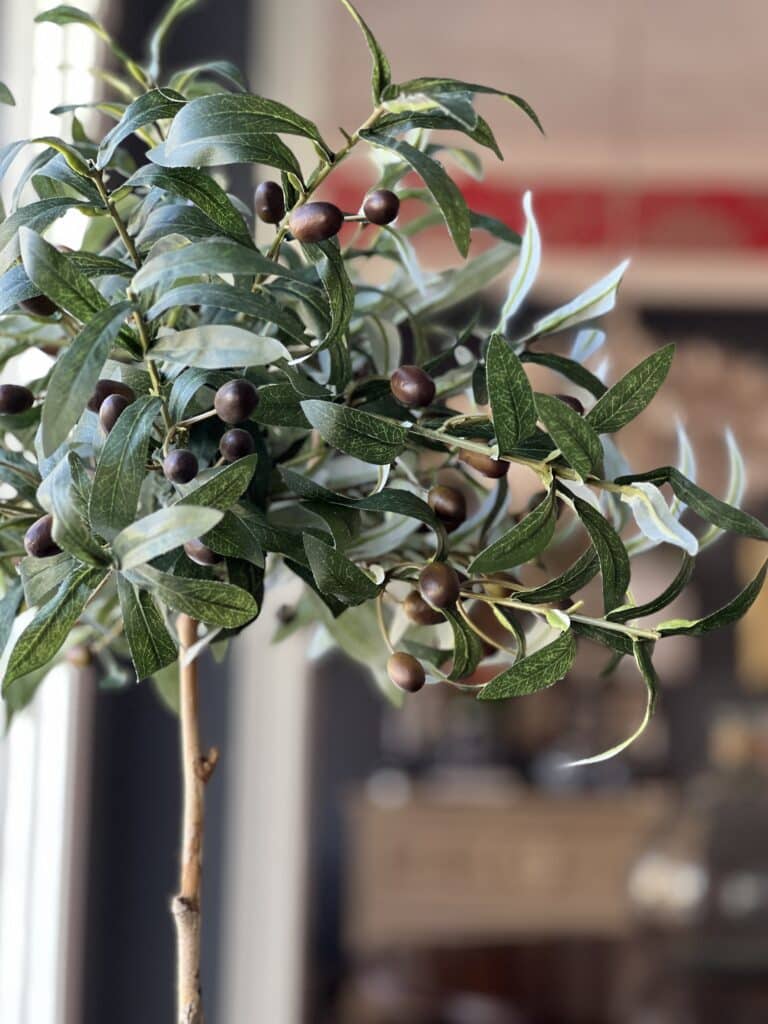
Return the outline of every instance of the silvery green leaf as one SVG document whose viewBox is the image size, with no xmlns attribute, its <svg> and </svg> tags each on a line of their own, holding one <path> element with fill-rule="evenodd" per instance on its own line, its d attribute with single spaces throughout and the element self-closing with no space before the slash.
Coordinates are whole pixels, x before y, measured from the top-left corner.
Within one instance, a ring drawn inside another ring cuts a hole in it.
<svg viewBox="0 0 768 1024">
<path fill-rule="evenodd" d="M 488 394 L 499 451 L 501 455 L 509 454 L 523 440 L 531 435 L 536 428 L 537 412 L 533 393 L 530 383 L 520 360 L 500 333 L 491 335 L 486 357 L 486 377 Z"/>
<path fill-rule="evenodd" d="M 594 328 L 585 328 L 578 332 L 572 346 L 570 356 L 574 360 L 583 364 L 597 351 L 601 348 L 606 339 L 606 335 L 604 331 Z"/>
<path fill-rule="evenodd" d="M 104 137 L 99 147 L 96 162 L 97 169 L 102 169 L 107 166 L 119 145 L 129 136 L 142 127 L 153 122 L 174 117 L 186 101 L 183 96 L 168 89 L 163 90 L 155 89 L 140 96 L 127 107 L 119 121 Z"/>
<path fill-rule="evenodd" d="M 75 567 L 76 563 L 72 556 L 63 552 L 53 556 L 42 558 L 28 556 L 21 559 L 19 570 L 24 589 L 25 600 L 29 606 L 37 606 L 46 602 L 58 588 L 64 580 L 71 575 Z"/>
<path fill-rule="evenodd" d="M 751 582 L 734 598 L 718 610 L 700 619 L 695 620 L 675 619 L 657 624 L 656 629 L 664 636 L 673 635 L 700 636 L 715 629 L 731 624 L 744 616 L 757 599 L 765 580 L 768 561 L 766 561 Z"/>
<path fill-rule="evenodd" d="M 130 309 L 130 303 L 124 302 L 101 311 L 93 317 L 60 355 L 53 368 L 42 410 L 40 439 L 43 455 L 50 455 L 63 443 L 85 409 L 111 348 Z"/>
<path fill-rule="evenodd" d="M 637 525 L 643 534 L 655 544 L 666 543 L 679 547 L 693 557 L 698 553 L 699 545 L 695 536 L 681 524 L 668 507 L 663 496 L 657 487 L 647 482 L 638 482 L 632 485 L 624 487 L 621 492 L 621 500 L 629 505 Z"/>
<path fill-rule="evenodd" d="M 550 436 L 572 468 L 584 479 L 591 473 L 599 474 L 602 468 L 603 450 L 599 437 L 582 416 L 558 398 L 550 395 L 536 394 L 536 406 L 538 413 Z"/>
<path fill-rule="evenodd" d="M 93 536 L 88 517 L 88 504 L 90 484 L 82 462 L 74 452 L 69 451 L 46 480 L 44 485 L 50 500 L 50 508 L 54 517 L 53 538 L 60 547 L 83 562 L 93 565 L 103 565 L 108 563 L 107 554 Z"/>
<path fill-rule="evenodd" d="M 556 518 L 555 511 L 554 490 L 551 490 L 541 502 L 518 523 L 478 554 L 470 564 L 469 572 L 489 573 L 521 565 L 533 558 L 547 547 L 554 533 Z"/>
<path fill-rule="evenodd" d="M 654 647 L 653 641 L 636 641 L 633 645 L 633 653 L 637 664 L 646 685 L 647 698 L 645 711 L 640 724 L 634 732 L 623 741 L 600 754 L 568 763 L 567 767 L 575 767 L 598 763 L 611 759 L 629 747 L 646 730 L 654 711 L 658 691 L 659 681 L 651 660 Z"/>
<path fill-rule="evenodd" d="M 676 427 L 678 446 L 678 458 L 677 467 L 680 472 L 690 479 L 695 481 L 697 471 L 695 455 L 690 439 L 682 423 L 678 420 Z M 679 519 L 685 509 L 685 504 L 674 494 L 670 506 L 670 510 L 675 517 Z"/>
<path fill-rule="evenodd" d="M 226 583 L 204 579 L 194 579 L 176 576 L 155 569 L 148 565 L 126 572 L 127 578 L 142 589 L 149 590 L 152 595 L 169 607 L 186 614 L 200 621 L 225 628 L 238 628 L 253 620 L 258 613 L 258 606 L 251 594 L 236 586 Z"/>
<path fill-rule="evenodd" d="M 418 290 L 421 295 L 425 294 L 426 282 L 416 251 L 407 236 L 402 232 L 388 225 L 382 226 L 382 232 L 389 238 L 399 254 L 403 267 L 413 284 Z"/>
<path fill-rule="evenodd" d="M 199 4 L 199 0 L 171 0 L 151 34 L 149 42 L 149 61 L 148 72 L 152 80 L 157 80 L 160 73 L 162 49 L 168 34 L 179 17 Z"/>
<path fill-rule="evenodd" d="M 478 700 L 498 700 L 535 693 L 551 686 L 566 675 L 575 659 L 576 651 L 575 639 L 571 629 L 560 633 L 555 640 L 519 661 L 501 673 L 484 686 L 478 695 Z"/>
<path fill-rule="evenodd" d="M 384 91 L 391 84 L 391 68 L 388 60 L 376 39 L 368 26 L 351 2 L 347 0 L 340 0 L 344 6 L 353 18 L 363 34 L 371 55 L 372 68 L 371 86 L 374 104 L 378 104 Z"/>
<path fill-rule="evenodd" d="M 519 253 L 518 261 L 499 317 L 498 330 L 503 332 L 509 319 L 517 312 L 532 288 L 538 274 L 541 260 L 541 237 L 532 207 L 532 194 L 527 190 L 523 197 L 523 208 L 526 218 L 526 222 Z"/>
<path fill-rule="evenodd" d="M 24 594 L 23 582 L 19 579 L 9 584 L 0 601 L 0 654 L 4 650 L 11 634 L 13 624 Z"/>
<path fill-rule="evenodd" d="M 108 304 L 87 278 L 80 274 L 64 255 L 28 227 L 20 227 L 18 235 L 23 264 L 29 277 L 42 293 L 81 322 L 85 323 Z"/>
<path fill-rule="evenodd" d="M 605 609 L 609 611 L 622 603 L 630 580 L 630 565 L 628 556 L 622 540 L 607 520 L 589 504 L 578 498 L 574 498 L 574 506 L 597 551 L 600 562 Z"/>
<path fill-rule="evenodd" d="M 302 281 L 301 275 L 287 267 L 268 259 L 257 250 L 245 246 L 231 239 L 215 237 L 182 245 L 151 256 L 133 278 L 132 287 L 137 293 L 159 284 L 167 286 L 170 281 L 191 277 L 216 274 L 255 275 L 275 275 Z"/>
<path fill-rule="evenodd" d="M 404 449 L 408 434 L 406 429 L 398 423 L 350 407 L 313 399 L 301 403 L 302 410 L 311 424 L 328 444 L 350 455 L 375 465 L 381 465 L 392 462 Z"/>
<path fill-rule="evenodd" d="M 483 656 L 483 644 L 479 637 L 458 612 L 452 609 L 443 609 L 442 613 L 448 621 L 452 629 L 453 641 L 453 650 L 452 663 L 448 678 L 455 681 L 460 681 L 470 675 L 475 669 Z"/>
<path fill-rule="evenodd" d="M 151 348 L 152 357 L 203 369 L 220 369 L 244 366 L 263 366 L 290 357 L 288 350 L 275 338 L 257 334 L 236 325 L 204 324 L 187 330 L 165 334 L 159 337 Z"/>
<path fill-rule="evenodd" d="M 11 91 L 5 83 L 0 82 L 0 103 L 11 106 L 15 106 L 15 100 Z"/>
<path fill-rule="evenodd" d="M 309 564 L 318 587 L 322 591 L 330 594 L 345 604 L 352 605 L 360 604 L 377 596 L 380 588 L 368 575 L 353 562 L 325 542 L 309 534 L 304 534 L 304 544 Z"/>
<path fill-rule="evenodd" d="M 545 366 L 559 373 L 579 387 L 584 389 L 594 397 L 599 399 L 607 390 L 602 380 L 580 363 L 555 353 L 530 351 L 530 350 L 521 352 L 520 357 L 522 362 Z"/>
<path fill-rule="evenodd" d="M 691 578 L 695 567 L 695 559 L 684 553 L 679 572 L 660 595 L 641 605 L 630 605 L 622 606 L 610 612 L 607 617 L 611 621 L 623 623 L 650 615 L 664 608 L 683 592 Z"/>
<path fill-rule="evenodd" d="M 603 315 L 614 309 L 616 294 L 624 273 L 629 265 L 630 260 L 625 260 L 604 277 L 570 302 L 535 322 L 528 337 L 535 337 L 567 329 L 580 323 Z"/>
<path fill-rule="evenodd" d="M 246 491 L 254 475 L 258 460 L 258 453 L 253 453 L 230 464 L 202 471 L 191 484 L 178 487 L 182 495 L 176 505 L 192 505 L 224 510 L 231 508 Z"/>
<path fill-rule="evenodd" d="M 729 460 L 729 479 L 724 500 L 733 507 L 740 508 L 743 500 L 746 488 L 746 472 L 743 457 L 731 429 L 726 427 L 725 436 Z M 712 544 L 725 532 L 714 525 L 710 525 L 701 538 L 699 544 L 702 550 Z"/>
<path fill-rule="evenodd" d="M 675 348 L 674 344 L 669 344 L 658 350 L 631 369 L 601 397 L 585 418 L 598 433 L 611 433 L 616 432 L 640 414 L 651 401 L 665 380 L 670 368 Z"/>
<path fill-rule="evenodd" d="M 188 541 L 201 537 L 221 520 L 223 513 L 218 510 L 195 506 L 178 504 L 170 507 L 162 508 L 137 520 L 120 531 L 112 542 L 112 548 L 121 569 L 127 570 L 151 561 L 160 555 L 179 547 Z"/>
<path fill-rule="evenodd" d="M 116 580 L 125 635 L 136 672 L 137 682 L 147 678 L 176 660 L 178 653 L 176 644 L 167 629 L 163 618 L 151 594 L 136 587 L 119 573 Z"/>
</svg>

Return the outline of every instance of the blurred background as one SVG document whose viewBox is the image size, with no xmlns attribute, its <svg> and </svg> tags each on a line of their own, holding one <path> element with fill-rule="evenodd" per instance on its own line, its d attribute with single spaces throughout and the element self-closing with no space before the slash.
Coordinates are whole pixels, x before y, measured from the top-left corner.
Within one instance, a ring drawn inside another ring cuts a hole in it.
<svg viewBox="0 0 768 1024">
<path fill-rule="evenodd" d="M 603 749 L 635 728 L 643 697 L 632 667 L 603 679 L 604 653 L 586 649 L 566 684 L 502 706 L 486 707 L 434 686 L 397 712 L 380 700 L 362 669 L 334 652 L 313 661 L 311 629 L 272 647 L 277 609 L 293 596 L 278 590 L 226 665 L 205 664 L 203 736 L 224 754 L 209 789 L 203 982 L 210 1021 L 268 1021 L 277 1024 L 627 1024 L 762 1024 L 768 1017 L 768 595 L 737 628 L 696 640 L 670 639 L 658 653 L 664 688 L 658 714 L 642 740 L 614 762 L 565 773 L 562 760 Z M 768 214 L 765 43 L 768 9 L 761 0 L 582 0 L 473 0 L 358 0 L 401 79 L 433 72 L 514 90 L 533 103 L 548 133 L 544 139 L 510 106 L 489 99 L 489 117 L 507 159 L 485 165 L 484 179 L 459 178 L 471 206 L 521 227 L 520 193 L 531 187 L 544 242 L 544 265 L 533 299 L 542 307 L 565 301 L 628 255 L 634 260 L 607 326 L 611 381 L 662 343 L 677 341 L 679 351 L 665 389 L 622 444 L 639 469 L 675 460 L 677 409 L 697 452 L 699 482 L 721 494 L 728 478 L 723 429 L 732 427 L 747 462 L 746 508 L 763 518 L 768 511 L 768 354 Z M 148 687 L 104 694 L 93 677 L 51 677 L 0 743 L 0 1018 L 4 1024 L 122 1024 L 173 1020 L 173 934 L 167 907 L 175 885 L 179 803 L 176 724 Z M 368 56 L 353 23 L 335 0 L 210 0 L 180 23 L 169 44 L 173 64 L 223 56 L 245 66 L 253 89 L 296 106 L 333 139 L 336 126 L 355 127 L 368 111 Z M 1 0 L 2 73 L 19 104 L 3 114 L 3 141 L 62 129 L 48 108 L 105 90 L 85 69 L 109 56 L 85 29 L 31 25 L 42 0 Z M 700 559 L 691 593 L 669 613 L 690 616 L 713 609 L 752 576 L 761 555 L 752 542 L 725 539 Z M 135 56 L 162 5 L 158 0 L 85 2 Z M 334 171 L 322 196 L 355 209 L 373 174 L 365 159 Z M 637 561 L 638 598 L 660 591 L 677 567 L 675 553 L 661 548 Z M 432 267 L 454 260 L 447 237 L 436 231 L 421 254 Z M 532 486 L 513 479 L 513 512 L 525 508 Z M 239 171 L 233 185 L 248 200 L 252 183 Z"/>
</svg>

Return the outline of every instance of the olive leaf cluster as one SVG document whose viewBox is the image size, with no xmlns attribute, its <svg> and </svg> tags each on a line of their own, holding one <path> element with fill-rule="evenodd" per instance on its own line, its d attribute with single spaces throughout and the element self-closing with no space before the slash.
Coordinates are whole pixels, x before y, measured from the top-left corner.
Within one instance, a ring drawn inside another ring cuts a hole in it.
<svg viewBox="0 0 768 1024">
<path fill-rule="evenodd" d="M 594 323 L 613 308 L 626 262 L 576 298 L 520 331 L 521 312 L 540 268 L 541 244 L 530 195 L 524 197 L 524 234 L 470 210 L 444 164 L 478 172 L 477 146 L 502 157 L 491 128 L 475 107 L 478 95 L 498 94 L 539 127 L 534 111 L 518 96 L 455 79 L 424 77 L 397 84 L 375 36 L 349 1 L 341 0 L 362 31 L 372 57 L 372 112 L 336 146 L 312 122 L 283 104 L 251 93 L 237 68 L 220 60 L 169 74 L 163 64 L 163 39 L 189 0 L 175 0 L 152 37 L 146 64 L 132 59 L 89 14 L 61 5 L 36 20 L 88 26 L 108 44 L 123 72 L 106 80 L 114 96 L 94 105 L 112 125 L 100 141 L 88 136 L 76 105 L 56 110 L 71 117 L 71 139 L 41 137 L 5 146 L 0 166 L 16 182 L 0 230 L 0 361 L 35 350 L 50 357 L 36 380 L 1 386 L 0 635 L 3 695 L 11 711 L 29 700 L 42 674 L 65 649 L 99 661 L 108 686 L 134 678 L 164 680 L 179 656 L 174 617 L 180 612 L 200 622 L 199 643 L 218 651 L 259 613 L 266 581 L 294 573 L 307 587 L 281 634 L 322 616 L 331 637 L 371 668 L 390 697 L 441 680 L 490 701 L 536 692 L 566 676 L 580 642 L 600 644 L 618 659 L 633 656 L 647 685 L 649 717 L 655 700 L 654 643 L 668 635 L 698 635 L 744 615 L 763 582 L 765 568 L 739 596 L 701 620 L 636 625 L 668 605 L 689 582 L 697 553 L 725 531 L 768 540 L 767 528 L 738 508 L 744 476 L 737 447 L 728 439 L 733 483 L 726 503 L 697 486 L 685 437 L 680 465 L 632 473 L 612 439 L 648 405 L 668 374 L 673 347 L 661 348 L 609 387 L 585 365 L 606 339 Z M 355 148 L 368 150 L 379 177 L 356 211 L 342 211 L 315 193 Z M 630 560 L 660 543 L 680 549 L 679 572 L 658 598 L 638 607 L 631 597 Z M 584 551 L 566 571 L 535 587 L 523 584 L 520 570 L 559 544 L 564 533 L 580 535 Z M 412 239 L 442 222 L 465 263 L 435 274 L 420 267 Z M 223 168 L 237 163 L 259 167 L 254 213 L 270 243 L 258 244 L 251 210 L 227 190 Z M 526 515 L 510 516 L 507 471 L 511 463 L 528 468 L 541 489 Z M 45 239 L 48 228 L 73 209 L 88 218 L 80 250 L 60 248 Z M 565 394 L 536 394 L 526 365 L 544 365 L 562 376 Z M 486 316 L 480 293 L 509 269 L 510 283 L 499 316 Z M 578 592 L 598 576 L 603 590 L 599 614 L 586 615 Z M 310 141 L 316 163 L 303 168 L 290 146 L 295 137 Z M 484 658 L 497 672 L 481 689 L 466 682 Z M 545 351 L 547 337 L 573 334 L 570 356 Z M 374 285 L 367 270 L 374 255 L 389 269 Z M 491 243 L 470 256 L 471 242 L 481 234 Z M 491 632 L 479 607 L 503 630 Z M 456 147 L 457 132 L 476 148 Z"/>
</svg>

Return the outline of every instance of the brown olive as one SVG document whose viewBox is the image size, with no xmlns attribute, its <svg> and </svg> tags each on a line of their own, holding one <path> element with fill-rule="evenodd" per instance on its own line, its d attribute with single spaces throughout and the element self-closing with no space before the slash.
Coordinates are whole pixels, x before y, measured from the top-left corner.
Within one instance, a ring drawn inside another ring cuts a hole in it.
<svg viewBox="0 0 768 1024">
<path fill-rule="evenodd" d="M 182 484 L 188 483 L 195 478 L 198 472 L 198 461 L 193 452 L 187 449 L 177 449 L 168 453 L 163 462 L 163 471 L 165 476 L 170 482 Z"/>
<path fill-rule="evenodd" d="M 413 365 L 403 365 L 396 369 L 390 378 L 390 388 L 393 395 L 400 403 L 408 407 L 427 406 L 434 400 L 436 388 L 434 380 L 420 367 Z"/>
<path fill-rule="evenodd" d="M 0 413 L 14 415 L 27 411 L 32 405 L 34 401 L 34 394 L 27 388 L 22 386 L 11 384 L 0 385 Z"/>
<path fill-rule="evenodd" d="M 496 460 L 485 454 L 468 451 L 462 451 L 459 456 L 459 459 L 476 470 L 482 475 L 488 478 L 495 479 L 500 479 L 506 475 L 509 467 L 509 463 L 503 460 Z"/>
<path fill-rule="evenodd" d="M 104 431 L 108 434 L 114 427 L 123 411 L 131 404 L 130 400 L 122 394 L 111 394 L 105 398 L 100 407 L 99 412 L 99 420 Z"/>
<path fill-rule="evenodd" d="M 412 590 L 406 597 L 403 604 L 403 609 L 406 615 L 412 622 L 423 626 L 440 624 L 445 621 L 443 615 L 430 606 L 422 597 L 417 590 Z"/>
<path fill-rule="evenodd" d="M 238 428 L 233 428 L 222 435 L 219 444 L 219 449 L 222 456 L 227 462 L 232 462 L 249 455 L 255 451 L 255 442 L 253 437 L 248 431 Z"/>
<path fill-rule="evenodd" d="M 214 407 L 219 418 L 227 424 L 233 424 L 247 420 L 258 404 L 259 396 L 257 389 L 251 382 L 243 378 L 224 383 L 216 392 L 214 399 Z"/>
<path fill-rule="evenodd" d="M 572 408 L 577 414 L 582 415 L 584 414 L 584 407 L 581 401 L 574 396 L 566 394 L 556 394 L 555 397 L 565 404 Z"/>
<path fill-rule="evenodd" d="M 405 652 L 399 651 L 392 654 L 387 661 L 387 672 L 391 681 L 402 690 L 411 693 L 419 691 L 425 685 L 425 671 L 421 663 L 413 656 Z"/>
<path fill-rule="evenodd" d="M 33 315 L 44 317 L 51 317 L 57 310 L 57 306 L 47 296 L 40 294 L 20 301 L 19 305 L 27 312 Z"/>
<path fill-rule="evenodd" d="M 289 221 L 289 227 L 292 234 L 298 241 L 308 243 L 316 243 L 330 238 L 338 234 L 344 220 L 343 212 L 332 203 L 324 202 L 310 202 L 294 210 L 291 214 Z"/>
<path fill-rule="evenodd" d="M 442 562 L 436 562 L 428 565 L 422 570 L 419 576 L 419 587 L 422 597 L 431 605 L 438 608 L 444 608 L 454 605 L 459 597 L 460 589 L 460 581 L 457 573 L 451 566 Z"/>
<path fill-rule="evenodd" d="M 186 554 L 192 561 L 199 565 L 208 566 L 214 565 L 222 561 L 222 556 L 218 554 L 198 539 L 193 539 L 185 543 L 183 547 Z"/>
<path fill-rule="evenodd" d="M 285 214 L 285 202 L 283 190 L 277 182 L 269 180 L 259 184 L 255 190 L 254 205 L 256 215 L 265 223 L 276 224 L 282 220 Z"/>
<path fill-rule="evenodd" d="M 23 542 L 28 555 L 39 558 L 58 554 L 61 550 L 53 538 L 53 518 L 52 514 L 46 514 L 34 522 L 26 531 Z"/>
<path fill-rule="evenodd" d="M 97 382 L 92 394 L 87 403 L 87 408 L 93 412 L 99 412 L 101 405 L 105 399 L 111 395 L 116 394 L 121 395 L 131 402 L 135 401 L 135 393 L 132 388 L 123 382 L 109 379 L 101 379 Z"/>
<path fill-rule="evenodd" d="M 429 505 L 444 525 L 447 531 L 451 532 L 458 528 L 466 519 L 466 500 L 462 492 L 455 488 L 445 485 L 436 485 L 430 489 L 427 500 Z"/>
<path fill-rule="evenodd" d="M 385 225 L 393 222 L 399 213 L 400 201 L 397 195 L 389 189 L 379 189 L 370 193 L 366 198 L 363 205 L 363 213 L 369 222 L 379 225 Z"/>
</svg>

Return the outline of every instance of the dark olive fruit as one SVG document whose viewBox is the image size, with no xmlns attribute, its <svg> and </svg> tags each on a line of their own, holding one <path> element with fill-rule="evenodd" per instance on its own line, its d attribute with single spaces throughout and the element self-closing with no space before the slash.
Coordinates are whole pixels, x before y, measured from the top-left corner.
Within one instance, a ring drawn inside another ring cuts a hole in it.
<svg viewBox="0 0 768 1024">
<path fill-rule="evenodd" d="M 403 604 L 403 608 L 406 615 L 411 621 L 419 625 L 434 625 L 439 624 L 445 621 L 443 615 L 430 606 L 422 597 L 417 590 L 412 590 L 406 597 Z"/>
<path fill-rule="evenodd" d="M 402 690 L 411 693 L 419 691 L 425 685 L 425 671 L 421 663 L 413 656 L 405 652 L 399 651 L 392 654 L 387 661 L 387 672 L 391 681 Z"/>
<path fill-rule="evenodd" d="M 283 604 L 278 607 L 276 612 L 276 616 L 279 622 L 284 625 L 288 625 L 294 621 L 298 612 L 295 605 Z"/>
<path fill-rule="evenodd" d="M 283 190 L 277 182 L 269 180 L 259 184 L 255 190 L 254 205 L 256 215 L 265 223 L 276 224 L 282 220 L 285 214 L 285 203 Z"/>
<path fill-rule="evenodd" d="M 466 518 L 466 501 L 462 492 L 455 488 L 445 485 L 436 485 L 430 489 L 427 499 L 429 505 L 444 525 L 448 532 L 452 532 L 462 524 Z"/>
<path fill-rule="evenodd" d="M 509 463 L 503 460 L 496 460 L 487 455 L 470 451 L 462 451 L 459 456 L 460 460 L 473 468 L 486 477 L 493 479 L 500 479 L 506 475 L 509 467 Z"/>
<path fill-rule="evenodd" d="M 423 369 L 414 365 L 403 365 L 396 369 L 390 378 L 390 388 L 393 395 L 401 404 L 410 407 L 427 406 L 432 402 L 435 396 L 435 382 Z"/>
<path fill-rule="evenodd" d="M 19 305 L 28 313 L 42 317 L 51 317 L 57 310 L 57 306 L 47 296 L 41 295 L 37 295 L 20 301 Z"/>
<path fill-rule="evenodd" d="M 214 399 L 214 407 L 219 418 L 227 424 L 233 424 L 247 420 L 258 404 L 259 396 L 257 389 L 251 382 L 242 378 L 226 382 L 217 390 Z"/>
<path fill-rule="evenodd" d="M 583 415 L 585 410 L 581 401 L 574 396 L 566 394 L 556 394 L 555 397 L 565 404 L 571 407 L 578 415 Z"/>
<path fill-rule="evenodd" d="M 102 428 L 107 434 L 111 432 L 125 408 L 127 408 L 131 403 L 127 397 L 121 394 L 111 394 L 105 398 L 100 407 L 99 412 L 99 418 Z"/>
<path fill-rule="evenodd" d="M 289 223 L 290 231 L 298 241 L 308 243 L 316 243 L 330 238 L 338 234 L 344 220 L 343 212 L 332 203 L 324 202 L 310 202 L 294 210 L 290 216 Z"/>
<path fill-rule="evenodd" d="M 0 385 L 0 413 L 14 415 L 27 411 L 32 405 L 34 401 L 34 394 L 27 388 L 22 386 L 11 384 Z"/>
<path fill-rule="evenodd" d="M 163 471 L 165 476 L 170 482 L 182 484 L 188 483 L 195 478 L 198 472 L 198 461 L 193 452 L 187 449 L 177 449 L 168 453 L 163 462 Z"/>
<path fill-rule="evenodd" d="M 219 450 L 225 461 L 232 462 L 249 455 L 255 451 L 255 441 L 251 434 L 241 428 L 234 428 L 222 435 L 219 444 Z"/>
<path fill-rule="evenodd" d="M 206 566 L 214 565 L 222 561 L 222 556 L 218 554 L 198 539 L 194 539 L 186 542 L 183 546 L 186 555 L 194 562 L 199 565 Z"/>
<path fill-rule="evenodd" d="M 87 408 L 93 412 L 99 412 L 101 405 L 105 399 L 111 395 L 116 394 L 121 395 L 131 402 L 135 401 L 135 393 L 131 387 L 124 383 L 119 381 L 108 379 L 100 379 L 97 382 L 94 390 L 87 404 Z"/>
<path fill-rule="evenodd" d="M 384 189 L 379 189 L 370 193 L 364 201 L 363 212 L 369 222 L 379 225 L 386 225 L 392 222 L 398 215 L 400 204 L 398 196 L 390 190 Z"/>
<path fill-rule="evenodd" d="M 438 608 L 444 608 L 454 605 L 459 597 L 460 589 L 460 581 L 458 575 L 454 569 L 446 563 L 436 562 L 428 565 L 422 570 L 419 576 L 419 587 L 422 597 L 431 605 Z"/>
<path fill-rule="evenodd" d="M 53 518 L 52 514 L 46 514 L 34 522 L 25 533 L 23 544 L 27 554 L 33 557 L 48 557 L 60 553 L 61 550 L 53 538 Z"/>
</svg>

